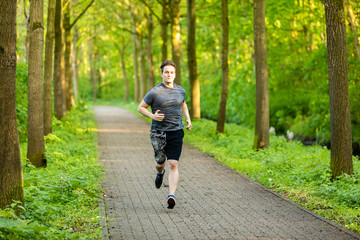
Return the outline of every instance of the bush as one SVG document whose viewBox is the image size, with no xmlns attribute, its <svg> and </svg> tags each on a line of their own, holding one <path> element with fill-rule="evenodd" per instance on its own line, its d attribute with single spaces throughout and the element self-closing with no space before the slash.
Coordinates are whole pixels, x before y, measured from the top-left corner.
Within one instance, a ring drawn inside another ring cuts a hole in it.
<svg viewBox="0 0 360 240">
<path fill-rule="evenodd" d="M 75 239 L 88 238 L 95 239 L 100 238 L 101 233 L 98 199 L 100 195 L 99 182 L 103 169 L 97 162 L 97 146 L 94 116 L 85 105 L 81 105 L 70 112 L 60 121 L 53 119 L 53 132 L 46 137 L 46 150 L 47 168 L 37 168 L 33 166 L 23 157 L 24 192 L 25 198 L 25 208 L 21 207 L 19 215 L 15 214 L 18 204 L 14 204 L 4 211 L 0 211 L 0 239 Z M 26 142 L 21 144 L 21 152 L 24 157 L 26 150 Z"/>
</svg>

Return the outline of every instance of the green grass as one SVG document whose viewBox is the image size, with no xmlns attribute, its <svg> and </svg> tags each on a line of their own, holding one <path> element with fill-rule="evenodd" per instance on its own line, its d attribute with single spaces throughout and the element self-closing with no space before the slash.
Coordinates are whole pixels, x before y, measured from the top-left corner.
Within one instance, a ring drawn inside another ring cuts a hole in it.
<svg viewBox="0 0 360 240">
<path fill-rule="evenodd" d="M 252 146 L 254 137 L 254 131 L 239 125 L 231 124 L 226 124 L 225 134 L 215 134 L 216 126 L 216 122 L 210 121 L 205 119 L 193 120 L 193 127 L 191 132 L 186 131 L 185 141 L 230 167 L 257 181 L 263 185 L 285 196 L 303 206 L 326 218 L 339 224 L 355 232 L 360 233 L 360 183 L 359 160 L 354 158 L 354 166 L 355 172 L 353 176 L 346 175 L 341 177 L 336 181 L 330 181 L 331 176 L 329 167 L 330 153 L 328 149 L 318 146 L 305 147 L 299 141 L 288 142 L 284 137 L 271 136 L 270 140 L 271 148 L 263 150 L 252 150 Z"/>
<path fill-rule="evenodd" d="M 99 183 L 103 170 L 97 161 L 98 155 L 96 137 L 96 127 L 93 112 L 82 104 L 66 115 L 62 121 L 53 120 L 53 133 L 46 137 L 46 148 L 47 168 L 35 168 L 26 161 L 26 143 L 21 144 L 21 149 L 23 164 L 24 192 L 25 196 L 25 208 L 15 203 L 6 210 L 0 210 L 0 239 L 101 239 L 100 213 L 98 206 L 98 201 L 100 194 Z M 23 210 L 19 214 L 15 214 L 19 208 Z"/>
</svg>

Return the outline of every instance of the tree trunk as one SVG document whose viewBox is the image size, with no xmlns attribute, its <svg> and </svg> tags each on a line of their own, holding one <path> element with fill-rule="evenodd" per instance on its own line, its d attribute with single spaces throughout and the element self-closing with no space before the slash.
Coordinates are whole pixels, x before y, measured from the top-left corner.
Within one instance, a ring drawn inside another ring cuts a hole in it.
<svg viewBox="0 0 360 240">
<path fill-rule="evenodd" d="M 180 53 L 180 46 L 181 42 L 180 37 L 180 23 L 179 25 L 180 17 L 180 1 L 182 0 L 171 0 L 172 4 L 171 3 L 172 15 L 172 45 L 172 59 L 176 66 L 176 74 L 175 83 L 179 85 L 181 85 L 181 69 L 180 62 L 181 58 Z"/>
<path fill-rule="evenodd" d="M 345 0 L 345 3 L 349 17 L 349 20 L 354 37 L 354 43 L 358 57 L 360 63 L 360 51 L 358 39 L 357 33 L 355 28 L 354 19 L 355 18 L 352 13 L 353 11 L 350 10 L 351 8 L 350 4 Z"/>
<path fill-rule="evenodd" d="M 141 33 L 139 41 L 140 43 L 140 77 L 141 81 L 140 88 L 140 97 L 141 99 L 145 96 L 147 92 L 146 82 L 146 60 L 145 56 L 146 54 L 145 50 L 143 46 L 143 36 Z"/>
<path fill-rule="evenodd" d="M 70 111 L 73 105 L 74 100 L 73 99 L 72 77 L 71 58 L 71 37 L 70 16 L 70 2 L 68 2 L 65 7 L 64 12 L 63 24 L 65 32 L 65 37 L 64 41 L 65 45 L 64 59 L 65 69 L 64 68 L 65 74 L 65 89 L 64 94 L 65 92 L 66 106 L 66 111 Z"/>
<path fill-rule="evenodd" d="M 73 81 L 74 93 L 74 101 L 75 103 L 78 99 L 78 88 L 79 70 L 80 63 L 79 58 L 79 48 L 77 45 L 77 44 L 79 37 L 79 31 L 77 26 L 75 26 L 74 29 L 74 36 L 72 40 L 73 42 L 72 47 L 73 45 L 72 64 Z"/>
<path fill-rule="evenodd" d="M 140 96 L 140 87 L 139 70 L 138 64 L 139 44 L 139 37 L 137 29 L 137 17 L 136 19 L 137 13 L 137 9 L 135 5 L 133 10 L 130 5 L 130 11 L 132 15 L 133 21 L 133 42 L 134 52 L 133 56 L 134 66 L 134 94 L 135 102 L 139 102 L 141 101 Z"/>
<path fill-rule="evenodd" d="M 123 36 L 123 41 L 122 48 L 123 46 L 121 53 L 121 64 L 123 75 L 124 82 L 125 86 L 125 102 L 128 102 L 129 100 L 129 88 L 128 79 L 126 73 L 125 61 L 124 59 L 125 51 L 124 38 Z"/>
<path fill-rule="evenodd" d="M 267 56 L 266 48 L 265 25 L 265 0 L 254 0 L 254 39 L 255 61 L 256 85 L 256 109 L 255 132 L 254 142 L 253 149 L 260 149 L 269 147 L 269 104 L 268 81 Z"/>
<path fill-rule="evenodd" d="M 29 51 L 28 84 L 28 134 L 27 157 L 34 166 L 38 167 L 42 167 L 46 166 L 46 161 L 44 157 L 45 148 L 44 141 L 44 127 L 43 96 L 43 86 L 42 82 L 43 74 L 43 51 L 44 37 L 43 14 L 43 0 L 32 0 L 30 4 L 30 40 Z"/>
<path fill-rule="evenodd" d="M 222 133 L 224 133 L 225 122 L 226 118 L 226 107 L 228 92 L 228 50 L 229 46 L 228 41 L 229 30 L 228 11 L 228 1 L 226 0 L 222 0 L 222 49 L 221 53 L 222 61 L 222 89 L 220 102 L 219 106 L 219 110 L 217 124 L 217 132 Z"/>
<path fill-rule="evenodd" d="M 16 67 L 16 20 L 17 0 L 0 0 L 0 77 L 0 162 L 0 209 L 4 209 L 8 205 L 9 205 L 15 200 L 24 203 L 24 198 L 22 172 L 20 151 L 16 117 L 15 92 L 16 87 L 15 83 Z"/>
<path fill-rule="evenodd" d="M 26 0 L 23 1 L 24 11 L 24 16 L 26 20 L 26 34 L 25 51 L 25 61 L 28 62 L 29 54 L 29 50 L 30 34 L 30 18 L 28 14 L 27 13 L 27 9 L 26 11 L 27 4 Z"/>
<path fill-rule="evenodd" d="M 97 97 L 100 98 L 101 98 L 102 91 L 101 84 L 101 77 L 100 68 L 98 62 L 100 62 L 101 56 L 100 51 L 99 53 L 99 48 L 96 48 L 95 59 L 94 68 L 95 66 L 95 76 L 97 83 L 98 88 L 97 93 Z M 95 46 L 97 46 L 96 41 L 95 42 Z"/>
<path fill-rule="evenodd" d="M 168 20 L 168 13 L 167 15 L 168 5 L 167 0 L 162 0 L 162 19 L 160 23 L 161 23 L 161 36 L 162 42 L 161 46 L 162 58 L 162 62 L 166 61 L 167 59 L 167 47 L 168 35 L 167 30 L 169 21 Z"/>
<path fill-rule="evenodd" d="M 152 89 L 154 86 L 155 82 L 153 68 L 153 60 L 152 41 L 152 35 L 154 26 L 153 25 L 153 21 L 152 16 L 153 15 L 149 14 L 148 19 L 148 30 L 147 49 L 147 56 L 148 74 L 148 90 Z"/>
<path fill-rule="evenodd" d="M 53 54 L 54 28 L 55 8 L 55 4 L 56 0 L 49 0 L 48 5 L 47 29 L 46 37 L 45 50 L 45 56 L 44 79 L 44 135 L 47 135 L 52 132 L 52 79 L 53 71 L 52 73 L 53 63 Z"/>
<path fill-rule="evenodd" d="M 195 0 L 187 0 L 188 26 L 188 43 L 187 45 L 188 61 L 189 74 L 190 84 L 191 109 L 190 107 L 191 118 L 201 118 L 200 103 L 200 84 L 197 73 L 196 49 L 196 9 Z"/>
<path fill-rule="evenodd" d="M 65 111 L 63 101 L 64 88 L 63 84 L 62 75 L 62 52 L 63 54 L 62 47 L 63 49 L 62 40 L 62 0 L 56 0 L 55 17 L 55 36 L 54 59 L 54 75 L 53 79 L 54 83 L 54 103 L 55 117 L 60 120 L 65 114 Z"/>
<path fill-rule="evenodd" d="M 95 67 L 94 50 L 94 40 L 92 37 L 89 41 L 88 56 L 90 68 L 90 77 L 89 75 L 90 81 L 91 86 L 92 84 L 93 90 L 93 101 L 96 102 L 97 98 L 97 87 L 95 73 Z"/>
<path fill-rule="evenodd" d="M 329 82 L 330 112 L 331 138 L 331 157 L 330 166 L 332 173 L 332 177 L 334 178 L 344 173 L 351 174 L 353 173 L 352 151 L 352 145 L 351 126 L 349 100 L 348 89 L 348 63 L 347 58 L 346 35 L 344 4 L 344 0 L 324 0 L 325 10 L 326 25 L 327 39 L 328 62 Z"/>
</svg>

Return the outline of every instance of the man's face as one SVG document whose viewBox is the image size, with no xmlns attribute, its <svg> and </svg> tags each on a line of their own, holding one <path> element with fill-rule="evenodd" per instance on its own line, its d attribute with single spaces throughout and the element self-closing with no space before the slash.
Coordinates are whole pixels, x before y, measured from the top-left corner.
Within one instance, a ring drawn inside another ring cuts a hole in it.
<svg viewBox="0 0 360 240">
<path fill-rule="evenodd" d="M 169 65 L 165 66 L 161 75 L 164 83 L 170 84 L 173 83 L 174 80 L 176 75 L 175 72 L 175 68 L 173 66 Z"/>
</svg>

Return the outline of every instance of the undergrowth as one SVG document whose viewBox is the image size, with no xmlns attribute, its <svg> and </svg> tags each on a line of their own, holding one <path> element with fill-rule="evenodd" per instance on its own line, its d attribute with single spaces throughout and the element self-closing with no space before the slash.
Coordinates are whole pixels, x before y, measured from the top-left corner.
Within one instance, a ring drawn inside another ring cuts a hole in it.
<svg viewBox="0 0 360 240">
<path fill-rule="evenodd" d="M 25 206 L 15 202 L 5 210 L 0 210 L 0 239 L 101 239 L 100 215 L 98 205 L 98 200 L 100 195 L 99 182 L 103 169 L 97 162 L 96 126 L 92 112 L 82 105 L 69 112 L 61 121 L 53 119 L 53 133 L 46 136 L 46 150 L 47 168 L 36 168 L 26 160 L 26 142 L 21 144 L 21 149 L 23 168 Z"/>
<path fill-rule="evenodd" d="M 216 122 L 204 119 L 193 120 L 192 131 L 186 131 L 185 141 L 230 167 L 244 174 L 271 189 L 287 197 L 301 205 L 330 220 L 335 222 L 355 232 L 360 233 L 360 174 L 359 169 L 360 165 L 359 160 L 354 158 L 354 174 L 341 176 L 335 181 L 331 181 L 331 175 L 329 167 L 330 155 L 330 151 L 324 147 L 317 146 L 305 147 L 299 142 L 295 141 L 289 142 L 283 137 L 271 136 L 270 140 L 271 147 L 264 150 L 252 150 L 254 132 L 248 128 L 233 124 L 227 124 L 225 129 L 225 134 L 215 134 L 216 126 Z"/>
</svg>

